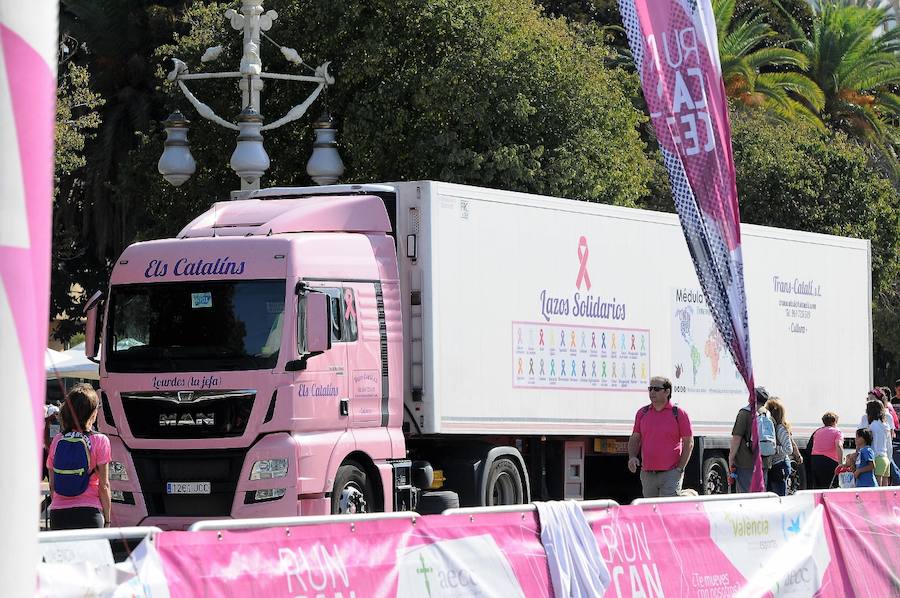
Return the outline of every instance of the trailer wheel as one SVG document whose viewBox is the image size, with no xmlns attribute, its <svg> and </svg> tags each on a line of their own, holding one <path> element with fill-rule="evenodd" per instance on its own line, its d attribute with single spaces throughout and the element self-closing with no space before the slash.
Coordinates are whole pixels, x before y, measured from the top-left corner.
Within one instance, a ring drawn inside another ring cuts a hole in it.
<svg viewBox="0 0 900 598">
<path fill-rule="evenodd" d="M 498 458 L 491 465 L 488 475 L 484 506 L 511 505 L 522 504 L 524 500 L 524 493 L 521 476 L 519 470 L 511 460 L 504 458 Z"/>
<path fill-rule="evenodd" d="M 374 491 L 371 482 L 362 468 L 354 462 L 347 462 L 338 469 L 331 498 L 331 514 L 350 514 L 371 512 L 375 506 Z"/>
<path fill-rule="evenodd" d="M 727 494 L 729 491 L 728 478 L 728 466 L 726 460 L 720 457 L 712 457 L 704 460 L 703 465 L 703 494 L 707 495 L 720 494 Z"/>
</svg>

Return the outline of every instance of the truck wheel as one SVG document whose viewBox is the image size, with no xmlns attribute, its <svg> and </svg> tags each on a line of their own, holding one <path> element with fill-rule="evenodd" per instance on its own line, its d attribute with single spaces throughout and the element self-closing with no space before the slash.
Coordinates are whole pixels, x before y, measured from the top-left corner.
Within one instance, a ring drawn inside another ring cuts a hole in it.
<svg viewBox="0 0 900 598">
<path fill-rule="evenodd" d="M 422 515 L 439 514 L 447 509 L 459 507 L 459 498 L 457 493 L 452 491 L 426 491 L 420 496 L 415 511 Z"/>
<path fill-rule="evenodd" d="M 375 505 L 373 489 L 371 483 L 363 469 L 354 462 L 348 462 L 338 469 L 331 498 L 331 514 L 350 514 L 371 512 Z"/>
<path fill-rule="evenodd" d="M 511 460 L 504 458 L 498 458 L 491 465 L 488 475 L 484 506 L 510 505 L 523 504 L 524 494 L 521 477 L 518 469 Z"/>
<path fill-rule="evenodd" d="M 704 460 L 703 465 L 703 494 L 707 495 L 720 494 L 727 494 L 729 491 L 728 478 L 728 466 L 726 460 L 720 457 L 712 457 Z"/>
</svg>

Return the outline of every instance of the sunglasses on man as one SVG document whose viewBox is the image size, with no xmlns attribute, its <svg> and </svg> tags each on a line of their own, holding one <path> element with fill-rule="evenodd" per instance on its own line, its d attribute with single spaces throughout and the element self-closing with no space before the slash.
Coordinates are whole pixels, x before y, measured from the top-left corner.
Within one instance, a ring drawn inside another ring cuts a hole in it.
<svg viewBox="0 0 900 598">
<path fill-rule="evenodd" d="M 660 391 L 664 390 L 666 389 L 662 386 L 648 386 L 647 388 L 649 392 Z"/>
</svg>

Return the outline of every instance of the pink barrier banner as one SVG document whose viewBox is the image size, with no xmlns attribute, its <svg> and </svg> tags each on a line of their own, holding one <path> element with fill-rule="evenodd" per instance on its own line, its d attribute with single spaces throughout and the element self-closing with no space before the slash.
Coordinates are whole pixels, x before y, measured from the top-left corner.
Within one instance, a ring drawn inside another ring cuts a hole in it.
<svg viewBox="0 0 900 598">
<path fill-rule="evenodd" d="M 201 596 L 272 597 L 402 597 L 501 596 L 505 598 L 551 596 L 547 562 L 534 513 L 477 514 L 471 522 L 468 515 L 429 516 L 412 519 L 392 519 L 244 531 L 202 532 L 165 532 L 156 539 L 172 598 Z"/>
<path fill-rule="evenodd" d="M 622 507 L 587 514 L 603 557 L 610 570 L 612 581 L 605 597 L 693 596 L 702 597 L 733 596 L 785 596 L 835 598 L 857 595 L 900 596 L 900 499 L 895 491 L 885 492 L 806 494 L 780 499 L 656 504 Z"/>
<path fill-rule="evenodd" d="M 900 501 L 897 491 L 887 490 L 879 492 L 859 492 L 825 493 L 820 496 L 826 511 L 832 536 L 831 549 L 840 565 L 840 571 L 845 580 L 844 595 L 900 596 Z"/>
<path fill-rule="evenodd" d="M 620 11 L 657 139 L 670 177 L 673 196 L 697 276 L 718 330 L 749 390 L 751 413 L 755 417 L 755 398 L 741 247 L 740 220 L 727 105 L 718 50 L 716 23 L 710 0 L 619 0 Z M 757 453 L 752 489 L 762 491 L 762 472 Z M 754 447 L 758 446 L 755 424 L 750 428 Z"/>
<path fill-rule="evenodd" d="M 589 510 L 584 513 L 608 573 L 601 585 L 607 598 L 695 597 L 699 598 L 781 596 L 836 598 L 856 595 L 900 596 L 900 498 L 894 490 L 868 492 L 803 493 L 793 497 L 657 503 Z M 552 577 L 573 579 L 579 575 L 577 558 L 585 546 L 576 547 L 574 559 L 563 557 L 559 542 L 548 548 L 541 544 L 541 526 L 536 512 L 436 516 L 324 524 L 246 531 L 200 532 L 165 532 L 157 536 L 156 545 L 171 596 L 350 597 L 553 597 Z M 563 532 L 555 538 L 576 538 Z"/>
</svg>

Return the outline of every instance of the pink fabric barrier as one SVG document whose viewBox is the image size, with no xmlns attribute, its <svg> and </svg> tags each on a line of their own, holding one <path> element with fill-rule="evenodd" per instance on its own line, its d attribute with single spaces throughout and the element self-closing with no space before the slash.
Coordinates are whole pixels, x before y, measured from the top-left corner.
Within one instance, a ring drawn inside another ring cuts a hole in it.
<svg viewBox="0 0 900 598">
<path fill-rule="evenodd" d="M 477 515 L 472 522 L 468 515 L 432 516 L 409 519 L 394 519 L 246 531 L 208 532 L 163 532 L 156 539 L 172 598 L 200 596 L 243 597 L 309 596 L 345 597 L 500 596 L 507 598 L 551 595 L 547 567 L 535 513 L 502 513 Z"/>
<path fill-rule="evenodd" d="M 815 596 L 823 598 L 863 595 L 900 596 L 900 498 L 894 489 L 880 491 L 809 493 L 787 498 L 646 504 L 585 512 L 611 577 L 606 597 L 699 596 Z M 534 512 L 420 517 L 351 523 L 333 523 L 253 531 L 193 532 L 164 532 L 155 539 L 172 597 L 182 596 L 386 596 L 552 596 L 548 559 L 540 540 L 540 525 Z"/>
<path fill-rule="evenodd" d="M 844 581 L 844 595 L 900 596 L 900 501 L 897 490 L 886 490 L 881 492 L 851 493 L 825 493 L 818 496 L 825 509 L 831 534 L 829 540 L 831 549 L 839 566 L 836 568 Z"/>
</svg>

